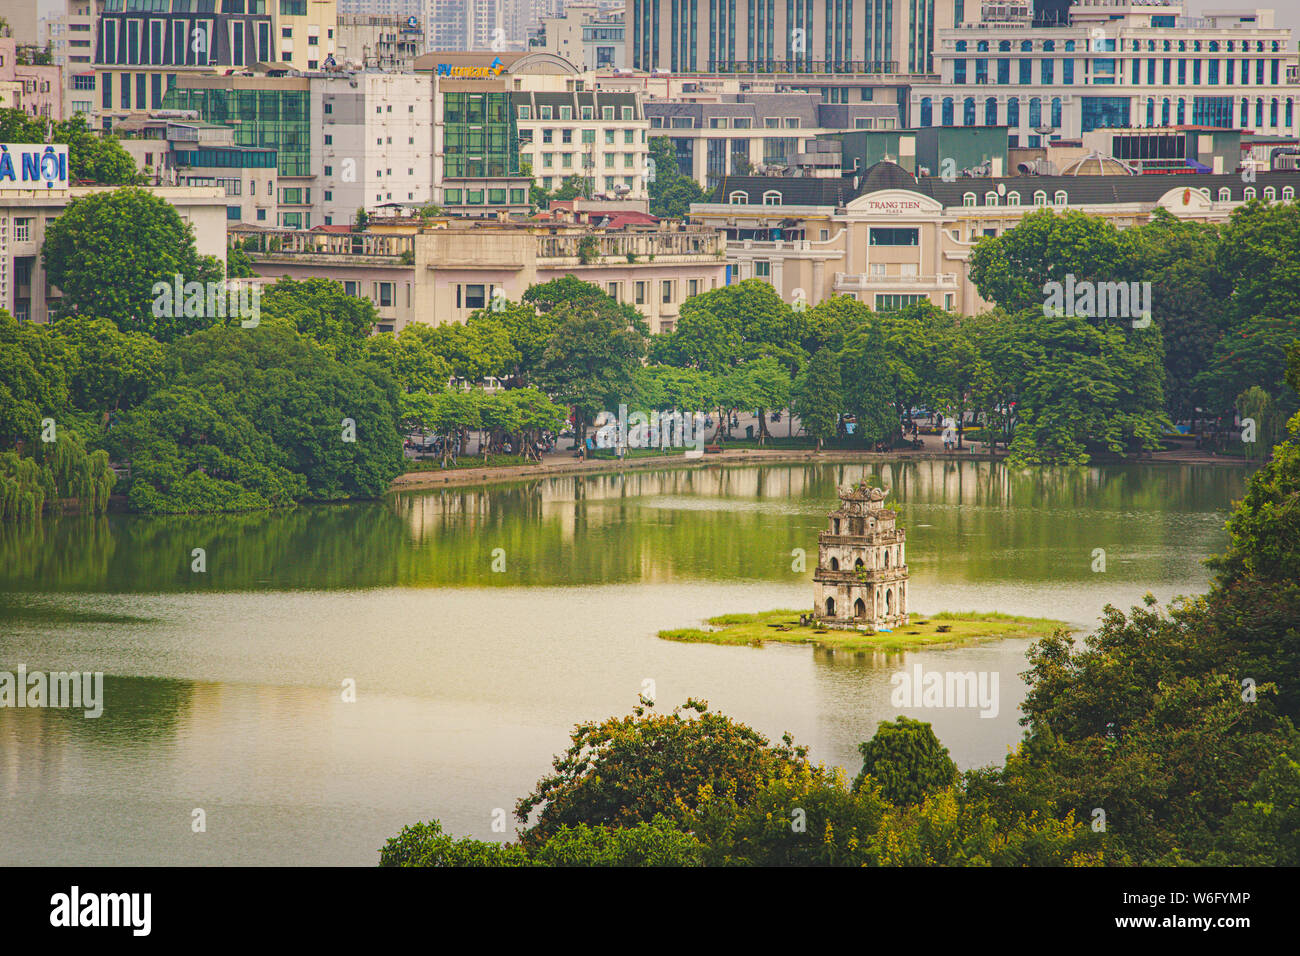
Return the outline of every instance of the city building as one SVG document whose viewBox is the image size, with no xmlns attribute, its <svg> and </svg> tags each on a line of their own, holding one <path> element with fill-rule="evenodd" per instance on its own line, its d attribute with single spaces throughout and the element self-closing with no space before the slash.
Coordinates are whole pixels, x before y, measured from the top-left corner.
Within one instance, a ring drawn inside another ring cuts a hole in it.
<svg viewBox="0 0 1300 956">
<path fill-rule="evenodd" d="M 625 10 L 606 10 L 596 3 L 574 3 L 566 5 L 557 16 L 542 18 L 540 31 L 530 38 L 529 48 L 560 56 L 578 65 L 585 71 L 608 69 L 623 69 L 626 65 Z"/>
<path fill-rule="evenodd" d="M 629 0 L 627 6 L 626 63 L 636 70 L 699 74 L 836 75 L 841 78 L 825 87 L 835 92 L 830 101 L 846 103 L 853 76 L 921 76 L 935 72 L 931 57 L 937 31 L 954 27 L 964 0 L 785 0 L 753 0 L 743 3 L 696 0 Z"/>
<path fill-rule="evenodd" d="M 343 232 L 327 226 L 313 231 L 265 231 L 246 226 L 232 229 L 231 239 L 241 239 L 257 273 L 268 277 L 325 278 L 340 282 L 348 293 L 371 299 L 379 310 L 379 331 L 399 331 L 410 323 L 439 324 L 464 320 L 475 310 L 488 307 L 497 292 L 516 302 L 531 285 L 570 275 L 595 284 L 619 301 L 632 304 L 645 316 L 652 332 L 672 331 L 685 299 L 726 284 L 723 238 L 715 229 L 664 223 L 649 232 L 640 221 L 620 229 L 603 229 L 587 221 L 530 223 L 444 219 L 431 226 L 426 220 L 375 220 L 365 232 Z"/>
<path fill-rule="evenodd" d="M 41 46 L 49 49 L 52 63 L 62 70 L 62 115 L 69 118 L 80 112 L 90 118 L 95 107 L 94 36 L 95 14 L 92 0 L 63 0 L 63 5 L 54 15 L 40 19 Z"/>
<path fill-rule="evenodd" d="M 0 188 L 0 306 L 19 319 L 45 322 L 57 316 L 60 300 L 59 291 L 48 283 L 40 255 L 49 223 L 62 215 L 71 200 L 116 188 L 111 186 L 75 186 L 41 190 Z M 185 222 L 193 225 L 198 253 L 224 259 L 226 254 L 227 197 L 217 186 L 167 186 L 150 188 L 151 192 L 171 204 Z"/>
<path fill-rule="evenodd" d="M 131 116 L 119 124 L 114 131 L 122 146 L 136 161 L 137 166 L 153 185 L 204 186 L 221 188 L 227 198 L 227 220 L 232 223 L 247 222 L 272 227 L 281 221 L 278 212 L 278 175 L 275 149 L 235 144 L 233 127 L 212 124 L 198 119 L 163 115 Z"/>
<path fill-rule="evenodd" d="M 0 13 L 8 25 L 8 36 L 16 41 L 19 46 L 36 45 L 41 40 L 39 25 L 40 0 L 6 0 Z"/>
<path fill-rule="evenodd" d="M 1278 169 L 1256 172 L 1252 180 L 1240 173 L 1137 175 L 1113 158 L 1077 162 L 1066 174 L 965 178 L 913 177 L 896 163 L 880 162 L 861 175 L 833 178 L 809 177 L 725 177 L 706 203 L 692 204 L 690 220 L 725 232 L 730 281 L 759 277 L 772 284 L 786 301 L 814 304 L 835 295 L 850 295 L 880 312 L 924 301 L 967 315 L 992 307 L 978 293 L 966 270 L 971 250 L 980 238 L 1013 229 L 1025 214 L 1046 208 L 1058 211 L 1076 210 L 1105 218 L 1120 229 L 1146 222 L 1160 208 L 1177 217 L 1209 222 L 1226 222 L 1233 210 L 1252 200 L 1292 202 L 1300 185 L 1300 170 Z"/>
<path fill-rule="evenodd" d="M 416 58 L 424 52 L 424 28 L 417 16 L 353 14 L 339 14 L 335 62 L 344 69 L 374 69 L 394 71 L 412 71 Z"/>
<path fill-rule="evenodd" d="M 829 529 L 818 534 L 818 565 L 814 575 L 814 617 L 820 623 L 848 627 L 885 628 L 905 623 L 908 619 L 908 569 L 905 562 L 906 532 L 896 524 L 897 513 L 884 507 L 886 492 L 879 488 L 871 488 L 865 482 L 839 491 L 840 507 L 828 514 Z"/>
<path fill-rule="evenodd" d="M 674 146 L 680 171 L 711 189 L 726 175 L 746 174 L 754 169 L 798 166 L 800 155 L 810 152 L 807 144 L 830 132 L 849 129 L 886 130 L 899 128 L 896 106 L 869 102 L 834 104 L 823 102 L 817 95 L 804 93 L 727 93 L 693 96 L 680 101 L 646 100 L 644 108 L 649 124 L 649 135 L 668 137 Z"/>
<path fill-rule="evenodd" d="M 96 123 L 106 130 L 130 114 L 162 109 L 164 95 L 180 78 L 190 76 L 220 76 L 262 65 L 303 71 L 322 69 L 332 64 L 337 40 L 336 0 L 239 0 L 223 3 L 218 13 L 215 0 L 102 0 L 103 8 L 95 25 Z"/>
<path fill-rule="evenodd" d="M 210 124 L 233 127 L 235 145 L 275 149 L 278 174 L 277 221 L 266 225 L 292 229 L 352 222 L 358 211 L 393 202 L 427 203 L 432 197 L 433 170 L 432 133 L 433 111 L 428 73 L 337 72 L 285 75 L 271 71 L 230 76 L 182 76 L 165 97 L 166 109 L 188 111 Z"/>
<path fill-rule="evenodd" d="M 337 7 L 339 15 L 397 17 L 403 20 L 413 16 L 418 18 L 423 16 L 426 0 L 338 0 Z"/>
<path fill-rule="evenodd" d="M 1035 25 L 1027 19 L 999 19 L 987 3 L 979 20 L 937 31 L 934 59 L 939 77 L 913 84 L 910 95 L 911 126 L 1006 126 L 1012 147 L 1034 147 L 1054 139 L 1076 139 L 1098 128 L 1165 128 L 1188 125 L 1293 135 L 1297 132 L 1297 61 L 1289 29 L 1274 26 L 1273 10 L 1210 12 L 1201 17 L 1184 17 L 1181 3 L 1116 0 L 1081 0 L 1069 8 L 1069 25 Z"/>
<path fill-rule="evenodd" d="M 18 42 L 12 37 L 0 37 L 0 107 L 20 110 L 30 115 L 57 121 L 63 119 L 63 68 L 56 65 L 33 65 L 20 60 Z"/>
<path fill-rule="evenodd" d="M 433 141 L 433 201 L 448 211 L 472 216 L 524 215 L 531 211 L 529 188 L 542 170 L 534 169 L 531 175 L 525 174 L 521 165 L 519 121 L 512 98 L 519 93 L 582 92 L 584 81 L 574 64 L 546 53 L 433 52 L 416 59 L 416 72 L 432 78 L 434 130 Z"/>
<path fill-rule="evenodd" d="M 428 0 L 425 14 L 426 34 L 426 51 L 483 51 L 502 52 L 523 50 L 524 36 L 510 38 L 511 18 L 508 0 Z"/>
<path fill-rule="evenodd" d="M 648 164 L 647 123 L 638 94 L 586 91 L 519 91 L 509 94 L 518 129 L 520 158 L 531 167 L 535 181 L 545 189 L 557 189 L 572 175 L 584 180 L 584 194 L 641 198 L 647 197 Z"/>
</svg>

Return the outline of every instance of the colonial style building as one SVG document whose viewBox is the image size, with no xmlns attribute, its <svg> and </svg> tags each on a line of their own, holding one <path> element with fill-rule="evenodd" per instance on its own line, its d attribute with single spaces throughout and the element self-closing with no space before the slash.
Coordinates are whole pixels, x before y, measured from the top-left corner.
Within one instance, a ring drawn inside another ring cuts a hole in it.
<svg viewBox="0 0 1300 956">
<path fill-rule="evenodd" d="M 257 273 L 270 279 L 322 277 L 340 282 L 348 293 L 373 300 L 378 309 L 378 331 L 399 331 L 410 323 L 440 324 L 465 320 L 473 311 L 489 308 L 498 293 L 516 302 L 530 286 L 570 275 L 592 283 L 620 302 L 631 304 L 645 316 L 651 332 L 673 331 L 684 300 L 726 284 L 722 237 L 714 230 L 664 223 L 603 229 L 593 222 L 529 223 L 452 219 L 410 220 L 374 218 L 365 233 L 351 233 L 346 226 L 328 226 L 306 231 L 270 231 L 247 226 L 231 229 L 231 238 L 242 240 Z"/>
<path fill-rule="evenodd" d="M 1109 219 L 1118 229 L 1141 224 L 1161 208 L 1178 217 L 1213 222 L 1226 222 L 1233 210 L 1252 200 L 1291 202 L 1300 188 L 1300 171 L 1276 169 L 1254 173 L 1123 175 L 1124 165 L 1103 157 L 1101 161 L 1079 161 L 1059 174 L 944 179 L 931 176 L 915 177 L 893 162 L 879 162 L 859 177 L 724 177 L 708 202 L 691 205 L 691 220 L 725 231 L 730 281 L 757 278 L 770 282 L 787 302 L 814 304 L 837 295 L 851 295 L 880 312 L 924 301 L 965 314 L 975 314 L 992 306 L 980 297 L 967 272 L 970 253 L 979 239 L 1012 229 L 1027 214 L 1046 208 L 1058 211 L 1077 210 Z"/>
<path fill-rule="evenodd" d="M 905 561 L 905 531 L 896 526 L 896 512 L 884 508 L 885 490 L 870 487 L 865 480 L 840 492 L 841 507 L 829 513 L 830 529 L 819 534 L 819 557 L 814 579 L 815 618 L 824 624 L 865 625 L 874 628 L 889 627 L 906 622 L 908 613 L 908 571 Z"/>
</svg>

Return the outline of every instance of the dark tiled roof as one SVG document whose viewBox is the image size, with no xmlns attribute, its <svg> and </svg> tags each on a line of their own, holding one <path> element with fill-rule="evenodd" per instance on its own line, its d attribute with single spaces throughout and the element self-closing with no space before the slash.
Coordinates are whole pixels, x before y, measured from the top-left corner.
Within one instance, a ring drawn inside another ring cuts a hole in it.
<svg viewBox="0 0 1300 956">
<path fill-rule="evenodd" d="M 1021 205 L 1031 205 L 1034 192 L 1041 190 L 1051 199 L 1058 190 L 1064 190 L 1069 203 L 1075 205 L 1138 203 L 1153 203 L 1172 189 L 1183 188 L 1208 189 L 1212 200 L 1218 201 L 1220 189 L 1228 188 L 1230 201 L 1243 201 L 1245 189 L 1254 187 L 1256 197 L 1262 198 L 1265 186 L 1275 186 L 1280 197 L 1282 188 L 1289 185 L 1300 192 L 1300 171 L 1257 172 L 1255 182 L 1244 182 L 1240 174 L 1187 174 L 1123 176 L 1030 176 L 958 179 L 951 182 L 932 177 L 923 178 L 911 189 L 936 199 L 946 207 L 962 206 L 964 193 L 974 192 L 980 203 L 985 192 L 996 189 L 1004 183 L 1006 191 L 1019 191 Z"/>
<path fill-rule="evenodd" d="M 782 194 L 782 205 L 833 206 L 842 206 L 856 195 L 851 178 L 735 176 L 728 176 L 723 178 L 709 199 L 712 203 L 727 203 L 731 192 L 742 191 L 748 193 L 752 204 L 761 204 L 764 192 L 774 190 Z"/>
</svg>

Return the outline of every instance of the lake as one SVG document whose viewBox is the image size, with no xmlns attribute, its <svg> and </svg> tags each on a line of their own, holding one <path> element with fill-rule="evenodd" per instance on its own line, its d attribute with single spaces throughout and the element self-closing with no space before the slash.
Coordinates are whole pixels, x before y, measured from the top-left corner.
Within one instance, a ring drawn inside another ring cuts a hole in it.
<svg viewBox="0 0 1300 956">
<path fill-rule="evenodd" d="M 628 713 L 646 687 L 666 710 L 693 696 L 775 738 L 788 730 L 820 761 L 859 771 L 857 745 L 899 712 L 930 722 L 962 769 L 1000 761 L 1018 738 L 1027 640 L 893 655 L 832 653 L 807 646 L 725 647 L 664 642 L 655 633 L 722 613 L 811 606 L 816 543 L 840 487 L 864 476 L 862 464 L 776 465 L 602 474 L 400 495 L 378 502 L 248 516 L 51 518 L 34 528 L 0 524 L 0 670 L 103 671 L 105 706 L 99 719 L 57 709 L 0 709 L 0 864 L 375 864 L 379 846 L 405 824 L 437 817 L 454 834 L 493 839 L 493 815 L 527 793 L 566 744 L 573 723 Z M 1246 473 L 1232 468 L 1133 464 L 1016 473 L 991 462 L 911 461 L 875 465 L 907 532 L 911 607 L 918 612 L 988 610 L 1059 618 L 1088 631 L 1108 602 L 1127 609 L 1149 591 L 1162 600 L 1205 589 L 1204 557 L 1223 548 L 1227 511 L 1244 490 Z M 890 705 L 891 675 L 919 664 L 926 670 L 997 672 L 1001 694 L 995 717 L 967 708 L 901 710 Z M 195 810 L 202 810 L 207 832 L 192 832 Z M 798 572 L 796 549 L 807 549 L 806 568 Z"/>
</svg>

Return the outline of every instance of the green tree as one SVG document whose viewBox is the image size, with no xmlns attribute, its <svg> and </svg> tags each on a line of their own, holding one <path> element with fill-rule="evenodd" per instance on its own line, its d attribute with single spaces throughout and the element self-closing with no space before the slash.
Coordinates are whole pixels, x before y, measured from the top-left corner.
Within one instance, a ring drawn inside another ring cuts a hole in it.
<svg viewBox="0 0 1300 956">
<path fill-rule="evenodd" d="M 389 839 L 380 851 L 379 867 L 504 867 L 529 865 L 527 854 L 523 849 L 515 845 L 474 840 L 467 838 L 456 840 L 443 832 L 439 822 L 434 820 L 427 823 L 421 822 L 404 828 L 397 836 Z"/>
<path fill-rule="evenodd" d="M 349 360 L 359 357 L 364 342 L 373 330 L 377 320 L 377 307 L 367 298 L 347 294 L 339 282 L 322 278 L 310 278 L 299 281 L 286 276 L 263 290 L 261 308 L 263 316 L 282 318 L 300 332 L 333 350 L 338 357 Z"/>
<path fill-rule="evenodd" d="M 172 205 L 143 189 L 125 188 L 73 199 L 58 220 L 48 227 L 41 255 L 51 283 L 63 291 L 62 313 L 107 318 L 125 332 L 143 331 L 162 341 L 214 324 L 217 316 L 186 317 L 167 292 L 166 308 L 154 308 L 159 299 L 155 286 L 160 284 L 170 290 L 176 274 L 186 283 L 217 281 L 223 277 L 220 262 L 197 254 L 192 226 L 183 221 Z"/>
<path fill-rule="evenodd" d="M 1125 279 L 1129 263 L 1125 242 L 1119 230 L 1108 220 L 1073 210 L 1059 214 L 1049 208 L 1023 216 L 1017 226 L 998 236 L 981 237 L 970 254 L 969 275 L 982 297 L 996 303 L 1009 312 L 1043 306 L 1047 294 L 1043 287 L 1050 282 L 1064 282 L 1068 273 L 1074 275 L 1076 281 L 1121 281 Z"/>
<path fill-rule="evenodd" d="M 651 214 L 661 218 L 682 218 L 688 215 L 691 203 L 704 202 L 705 192 L 695 180 L 680 173 L 675 150 L 670 139 L 661 136 L 649 138 L 649 158 L 652 164 L 648 188 Z"/>
<path fill-rule="evenodd" d="M 798 415 L 805 432 L 816 439 L 818 452 L 822 449 L 823 442 L 837 434 L 842 398 L 839 364 L 829 348 L 823 347 L 814 356 L 800 377 L 795 387 L 792 413 Z"/>
<path fill-rule="evenodd" d="M 31 116 L 15 109 L 0 109 L 0 142 L 38 144 L 49 143 L 69 145 L 69 180 L 104 185 L 129 185 L 135 183 L 137 174 L 135 162 L 115 138 L 103 136 L 90 128 L 83 114 L 78 114 L 70 119 L 51 124 L 51 138 L 46 140 L 47 122 L 44 118 Z"/>
<path fill-rule="evenodd" d="M 705 703 L 692 700 L 669 714 L 654 713 L 651 706 L 639 706 L 627 717 L 577 725 L 571 736 L 572 746 L 553 761 L 554 773 L 540 781 L 532 793 L 518 802 L 515 815 L 523 823 L 537 810 L 537 822 L 524 834 L 524 845 L 536 846 L 567 826 L 589 825 L 629 827 L 662 819 L 679 823 L 700 801 L 702 787 L 732 797 L 742 806 L 767 783 L 789 769 L 806 763 L 806 749 L 795 747 L 788 738 L 776 747 L 755 731 L 707 708 Z"/>
<path fill-rule="evenodd" d="M 957 779 L 957 769 L 947 750 L 938 740 L 929 724 L 900 716 L 895 722 L 881 721 L 872 739 L 858 745 L 864 764 L 853 785 L 855 791 L 876 785 L 886 800 L 897 805 L 912 805 L 921 803 L 927 796 L 953 785 Z"/>
<path fill-rule="evenodd" d="M 629 322 L 625 311 L 609 299 L 605 302 L 585 303 L 581 301 L 556 306 L 550 310 L 556 321 L 556 328 L 543 354 L 538 380 L 555 399 L 575 409 L 575 436 L 579 442 L 583 440 L 587 426 L 601 410 L 616 408 L 634 394 L 634 376 L 645 354 L 646 339 L 643 333 Z"/>
</svg>

